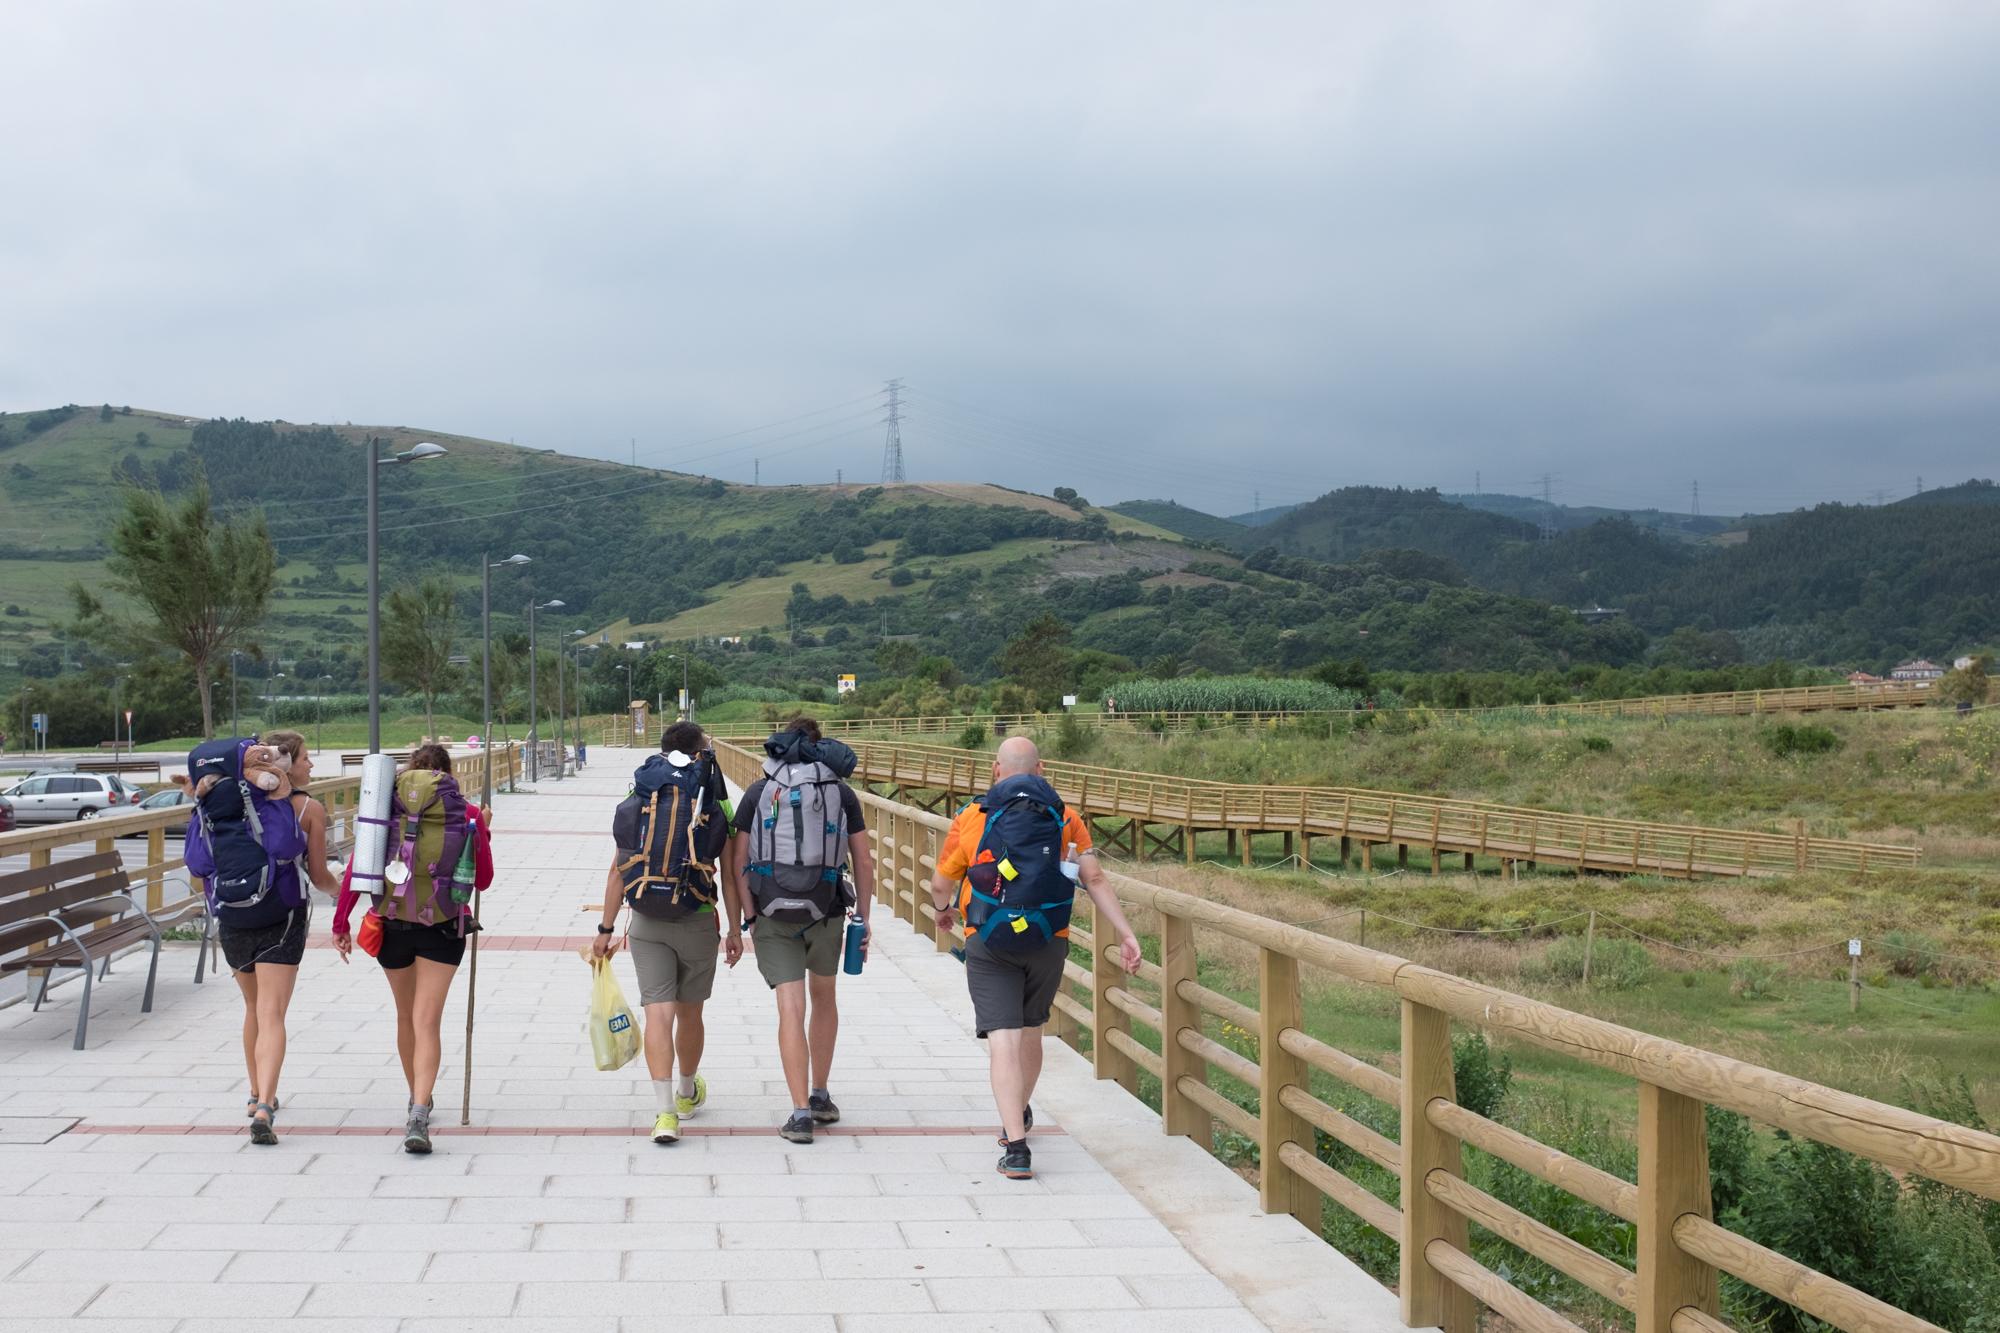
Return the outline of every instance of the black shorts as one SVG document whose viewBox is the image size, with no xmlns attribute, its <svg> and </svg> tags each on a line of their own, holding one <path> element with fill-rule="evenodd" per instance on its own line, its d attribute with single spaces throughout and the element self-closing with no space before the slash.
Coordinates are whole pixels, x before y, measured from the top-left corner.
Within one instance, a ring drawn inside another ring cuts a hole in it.
<svg viewBox="0 0 2000 1333">
<path fill-rule="evenodd" d="M 1039 1027 L 1049 1020 L 1054 997 L 1063 980 L 1063 965 L 1069 958 L 1069 941 L 1060 937 L 1031 952 L 997 952 L 976 940 L 968 940 L 965 949 L 968 984 L 974 1006 L 977 1035 L 983 1039 L 992 1031 Z"/>
<path fill-rule="evenodd" d="M 377 962 L 386 970 L 399 970 L 411 966 L 416 959 L 421 958 L 453 967 L 460 965 L 467 948 L 466 937 L 460 935 L 457 921 L 426 926 L 384 919 L 383 938 Z"/>
<path fill-rule="evenodd" d="M 286 917 L 270 925 L 240 928 L 225 924 L 218 926 L 218 936 L 227 964 L 234 972 L 253 972 L 258 963 L 295 967 L 301 963 L 309 929 L 310 906 L 303 905 L 290 911 Z"/>
</svg>

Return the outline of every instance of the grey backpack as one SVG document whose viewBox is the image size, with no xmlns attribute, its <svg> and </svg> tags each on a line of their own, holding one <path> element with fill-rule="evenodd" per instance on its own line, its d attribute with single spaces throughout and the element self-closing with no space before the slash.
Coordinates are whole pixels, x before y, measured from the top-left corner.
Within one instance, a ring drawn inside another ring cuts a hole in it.
<svg viewBox="0 0 2000 1333">
<path fill-rule="evenodd" d="M 764 765 L 766 780 L 758 796 L 748 871 L 757 914 L 782 922 L 808 925 L 844 911 L 845 898 L 840 876 L 846 859 L 848 831 L 839 778 L 820 762 L 790 763 L 770 758 Z"/>
</svg>

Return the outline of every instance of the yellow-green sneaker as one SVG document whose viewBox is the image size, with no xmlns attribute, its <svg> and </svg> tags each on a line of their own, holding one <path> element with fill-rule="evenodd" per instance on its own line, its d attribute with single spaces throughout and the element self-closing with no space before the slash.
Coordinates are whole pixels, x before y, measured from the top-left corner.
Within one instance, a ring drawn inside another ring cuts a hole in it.
<svg viewBox="0 0 2000 1333">
<path fill-rule="evenodd" d="M 675 1101 L 677 1114 L 681 1117 L 691 1117 L 697 1109 L 704 1105 L 707 1097 L 707 1088 L 705 1079 L 697 1074 L 694 1078 L 694 1093 L 692 1097 L 676 1095 Z"/>
<path fill-rule="evenodd" d="M 677 1142 L 680 1137 L 679 1117 L 673 1111 L 662 1112 L 657 1116 L 652 1132 L 652 1141 L 658 1144 L 669 1144 Z"/>
</svg>

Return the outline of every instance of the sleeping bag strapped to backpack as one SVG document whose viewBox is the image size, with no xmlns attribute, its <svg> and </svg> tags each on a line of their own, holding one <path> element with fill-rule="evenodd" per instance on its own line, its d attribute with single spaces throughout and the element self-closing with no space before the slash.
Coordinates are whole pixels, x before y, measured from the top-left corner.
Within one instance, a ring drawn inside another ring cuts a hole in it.
<svg viewBox="0 0 2000 1333">
<path fill-rule="evenodd" d="M 397 775 L 391 796 L 389 840 L 383 885 L 377 909 L 383 918 L 427 926 L 456 920 L 462 934 L 472 914 L 470 885 L 458 886 L 456 876 L 468 838 L 466 803 L 452 775 L 428 769 L 409 769 Z"/>
<path fill-rule="evenodd" d="M 244 777 L 243 754 L 259 742 L 252 737 L 205 741 L 190 753 L 188 764 L 189 791 L 197 794 L 187 853 L 190 869 L 204 880 L 208 903 L 219 924 L 247 927 L 268 924 L 305 901 L 304 876 L 301 869 L 306 843 L 290 801 L 273 801 Z"/>
<path fill-rule="evenodd" d="M 633 791 L 615 810 L 612 829 L 615 845 L 627 854 L 618 866 L 626 902 L 637 912 L 661 920 L 682 919 L 717 901 L 717 861 L 728 836 L 728 817 L 716 793 L 726 791 L 711 751 L 694 756 L 677 751 L 650 756 L 634 775 Z"/>
<path fill-rule="evenodd" d="M 758 792 L 749 865 L 751 891 L 758 914 L 782 922 L 805 926 L 841 913 L 847 903 L 840 877 L 847 853 L 848 826 L 842 796 L 840 765 L 852 772 L 853 752 L 839 742 L 813 741 L 798 731 L 775 735 L 766 742 L 765 778 Z"/>
<path fill-rule="evenodd" d="M 985 828 L 966 875 L 965 921 L 973 936 L 995 952 L 1030 952 L 1043 947 L 1069 926 L 1076 886 L 1066 869 L 1065 811 L 1060 796 L 1044 779 L 1031 773 L 1003 778 L 977 803 L 986 814 Z"/>
</svg>

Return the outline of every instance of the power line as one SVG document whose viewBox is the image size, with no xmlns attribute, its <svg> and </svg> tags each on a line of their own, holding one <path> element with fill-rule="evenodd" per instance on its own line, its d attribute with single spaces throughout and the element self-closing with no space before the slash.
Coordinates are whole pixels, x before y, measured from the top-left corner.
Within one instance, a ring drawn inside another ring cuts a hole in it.
<svg viewBox="0 0 2000 1333">
<path fill-rule="evenodd" d="M 886 429 L 881 479 L 883 483 L 900 483 L 905 481 L 905 466 L 900 430 L 902 385 L 900 379 L 891 379 L 886 385 L 888 395 Z"/>
</svg>

